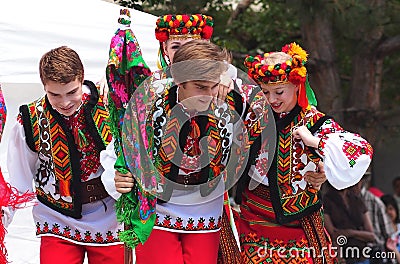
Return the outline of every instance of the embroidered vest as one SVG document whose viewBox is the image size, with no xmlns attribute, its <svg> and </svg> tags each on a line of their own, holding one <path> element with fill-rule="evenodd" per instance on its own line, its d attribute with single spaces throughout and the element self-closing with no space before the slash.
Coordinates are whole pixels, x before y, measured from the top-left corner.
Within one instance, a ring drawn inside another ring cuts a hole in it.
<svg viewBox="0 0 400 264">
<path fill-rule="evenodd" d="M 98 158 L 101 151 L 111 142 L 112 138 L 107 120 L 108 114 L 102 100 L 99 96 L 95 85 L 88 80 L 83 83 L 90 88 L 90 97 L 83 97 L 83 101 L 78 118 L 80 133 L 73 133 L 75 127 L 69 128 L 66 121 L 50 104 L 46 96 L 27 105 L 21 105 L 20 110 L 27 144 L 32 151 L 37 152 L 40 163 L 35 176 L 35 186 L 38 200 L 47 206 L 63 214 L 77 219 L 81 218 L 82 203 L 81 198 L 81 182 L 87 180 L 88 174 L 97 171 L 100 165 Z M 88 141 L 84 147 L 77 143 L 77 137 L 82 137 Z M 96 155 L 96 159 L 90 158 L 91 155 Z"/>
<path fill-rule="evenodd" d="M 293 128 L 303 125 L 307 126 L 311 133 L 315 133 L 318 129 L 329 117 L 313 108 L 309 109 L 302 109 L 297 105 L 289 114 L 280 119 L 276 119 L 276 132 L 277 134 L 276 147 L 273 157 L 270 152 L 269 158 L 273 159 L 272 164 L 268 172 L 268 179 L 270 190 L 272 203 L 276 217 L 277 223 L 283 224 L 291 222 L 302 218 L 320 209 L 321 203 L 318 195 L 318 191 L 307 185 L 303 177 L 304 173 L 310 170 L 314 170 L 321 159 L 316 153 L 315 150 L 304 145 L 301 141 L 292 137 Z M 246 176 L 241 178 L 238 186 L 236 202 L 240 203 L 243 190 L 249 182 L 249 178 L 248 174 L 251 164 L 248 164 L 245 173 Z M 261 143 L 259 138 L 252 147 L 250 156 L 250 160 L 256 160 L 258 154 L 260 150 Z"/>
<path fill-rule="evenodd" d="M 179 171 L 179 165 L 182 159 L 183 152 L 176 149 L 183 150 L 190 130 L 191 129 L 189 119 L 183 111 L 181 106 L 177 104 L 177 87 L 175 86 L 165 91 L 164 95 L 157 99 L 154 105 L 152 118 L 148 123 L 153 125 L 154 130 L 153 149 L 154 162 L 159 172 L 162 176 L 161 182 L 164 186 L 164 190 L 162 200 L 168 201 L 172 193 L 172 188 L 165 182 L 165 178 L 175 182 Z M 200 134 L 200 139 L 206 137 L 208 141 L 207 150 L 203 151 L 200 159 L 207 165 L 200 169 L 200 178 L 197 184 L 208 183 L 210 184 L 200 186 L 201 195 L 206 196 L 215 187 L 211 181 L 223 171 L 228 160 L 231 143 L 231 133 L 234 119 L 231 111 L 242 111 L 238 105 L 239 98 L 235 98 L 235 96 L 227 96 L 227 101 L 230 109 L 221 114 L 217 114 L 215 109 L 200 114 L 194 117 L 199 128 Z M 217 117 L 224 121 L 218 123 Z"/>
<path fill-rule="evenodd" d="M 318 191 L 314 189 L 306 183 L 303 177 L 304 173 L 309 170 L 315 169 L 319 161 L 321 160 L 314 150 L 304 145 L 301 140 L 297 140 L 292 137 L 292 132 L 294 128 L 305 124 L 313 134 L 329 117 L 313 108 L 309 109 L 301 109 L 297 106 L 288 116 L 276 121 L 277 133 L 277 145 L 274 160 L 268 175 L 271 192 L 271 200 L 279 223 L 287 223 L 299 219 L 320 209 L 321 203 L 318 195 Z"/>
</svg>

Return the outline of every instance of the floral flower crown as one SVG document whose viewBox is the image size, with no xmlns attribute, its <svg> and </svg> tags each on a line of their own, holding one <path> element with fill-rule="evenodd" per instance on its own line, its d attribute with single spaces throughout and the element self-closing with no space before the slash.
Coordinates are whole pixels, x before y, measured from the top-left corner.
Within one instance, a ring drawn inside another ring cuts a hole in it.
<svg viewBox="0 0 400 264">
<path fill-rule="evenodd" d="M 273 84 L 289 82 L 298 85 L 305 82 L 306 80 L 307 71 L 305 67 L 305 63 L 307 62 L 307 53 L 297 44 L 294 42 L 283 47 L 281 51 L 291 56 L 291 58 L 284 62 L 271 65 L 266 64 L 265 61 L 266 58 L 276 52 L 270 52 L 262 55 L 250 56 L 245 57 L 244 65 L 248 68 L 248 75 L 256 81 L 260 83 L 269 84 Z"/>
<path fill-rule="evenodd" d="M 259 84 L 265 84 L 269 85 L 273 84 L 292 83 L 300 88 L 298 99 L 299 105 L 303 107 L 307 106 L 309 102 L 307 98 L 306 91 L 310 98 L 311 93 L 316 106 L 316 100 L 311 88 L 308 83 L 307 78 L 307 70 L 305 66 L 308 55 L 306 51 L 294 42 L 282 47 L 281 51 L 289 55 L 292 57 L 284 62 L 271 65 L 266 64 L 266 58 L 275 52 L 264 53 L 263 55 L 249 56 L 245 58 L 244 64 L 248 70 L 248 75 Z"/>
<path fill-rule="evenodd" d="M 210 39 L 212 35 L 213 31 L 213 18 L 210 16 L 199 14 L 184 14 L 182 15 L 166 15 L 159 17 L 156 23 L 155 35 L 157 40 L 164 42 L 169 39 L 184 39 L 188 38 L 199 39 Z"/>
</svg>

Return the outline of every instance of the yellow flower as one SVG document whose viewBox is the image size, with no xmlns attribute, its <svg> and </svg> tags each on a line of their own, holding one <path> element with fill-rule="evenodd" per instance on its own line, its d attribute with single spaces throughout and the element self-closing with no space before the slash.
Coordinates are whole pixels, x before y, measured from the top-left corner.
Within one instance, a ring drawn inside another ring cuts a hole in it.
<svg viewBox="0 0 400 264">
<path fill-rule="evenodd" d="M 176 15 L 176 19 L 179 21 L 182 21 L 182 15 Z"/>
<path fill-rule="evenodd" d="M 269 65 L 268 67 L 268 71 L 272 72 L 274 68 L 273 65 Z"/>
<path fill-rule="evenodd" d="M 308 55 L 304 49 L 299 46 L 299 45 L 294 42 L 290 44 L 290 47 L 288 51 L 288 54 L 293 57 L 293 55 L 299 55 L 304 62 L 308 61 L 307 60 L 307 57 Z"/>
<path fill-rule="evenodd" d="M 297 68 L 298 70 L 298 74 L 303 77 L 305 77 L 307 73 L 306 67 L 302 66 L 304 67 Z"/>
<path fill-rule="evenodd" d="M 285 71 L 283 69 L 279 69 L 278 73 L 281 75 L 285 74 Z"/>
</svg>

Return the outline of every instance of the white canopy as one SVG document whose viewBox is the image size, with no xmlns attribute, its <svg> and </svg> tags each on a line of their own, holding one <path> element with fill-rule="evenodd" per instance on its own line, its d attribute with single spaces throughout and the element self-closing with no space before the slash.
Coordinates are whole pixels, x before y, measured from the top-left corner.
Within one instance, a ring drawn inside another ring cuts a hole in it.
<svg viewBox="0 0 400 264">
<path fill-rule="evenodd" d="M 118 27 L 119 11 L 121 7 L 115 4 L 99 0 L 20 0 L 16 1 L 8 0 L 1 0 L 0 5 L 0 83 L 40 83 L 38 71 L 38 63 L 43 54 L 53 48 L 64 45 L 68 46 L 78 52 L 85 67 L 85 79 L 96 82 L 104 75 L 108 57 L 110 41 Z M 155 24 L 157 17 L 137 10 L 131 10 L 131 27 L 138 40 L 142 50 L 144 59 L 152 70 L 156 70 L 156 65 L 158 46 L 158 42 L 155 38 L 154 33 Z"/>
<path fill-rule="evenodd" d="M 120 6 L 99 0 L 0 0 L 0 79 L 8 111 L 6 126 L 0 146 L 0 168 L 7 179 L 6 155 L 9 135 L 12 127 L 15 123 L 19 105 L 32 101 L 44 93 L 40 80 L 38 70 L 38 64 L 42 55 L 51 49 L 59 46 L 66 45 L 77 51 L 85 65 L 85 78 L 97 82 L 105 73 L 105 69 L 108 59 L 110 41 L 118 27 L 118 22 Z M 39 240 L 34 236 L 35 226 L 30 212 L 31 208 L 18 211 L 10 227 L 6 239 L 10 260 L 15 263 L 23 263 L 32 264 L 39 263 Z M 154 32 L 156 17 L 136 10 L 131 10 L 131 27 L 137 38 L 142 50 L 144 59 L 152 70 L 156 69 L 158 42 L 155 38 Z"/>
</svg>

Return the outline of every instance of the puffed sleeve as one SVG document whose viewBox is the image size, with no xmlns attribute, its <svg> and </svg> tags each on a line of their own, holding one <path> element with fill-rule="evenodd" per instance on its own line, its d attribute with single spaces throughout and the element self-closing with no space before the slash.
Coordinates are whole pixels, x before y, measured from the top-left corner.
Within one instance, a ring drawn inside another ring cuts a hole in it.
<svg viewBox="0 0 400 264">
<path fill-rule="evenodd" d="M 372 146 L 364 139 L 360 135 L 346 131 L 332 119 L 327 119 L 317 132 L 316 136 L 321 138 L 317 151 L 323 158 L 326 177 L 333 187 L 340 190 L 351 186 L 357 183 L 362 177 L 368 168 L 372 160 L 373 150 Z"/>
<path fill-rule="evenodd" d="M 28 191 L 31 192 L 33 191 L 33 182 L 36 171 L 39 161 L 38 154 L 30 149 L 27 144 L 26 141 L 24 129 L 19 115 L 18 120 L 12 129 L 9 137 L 7 157 L 7 167 L 9 174 L 9 178 L 10 184 L 19 190 L 19 192 L 23 193 Z"/>
<path fill-rule="evenodd" d="M 12 129 L 9 137 L 7 155 L 7 168 L 9 175 L 9 181 L 10 185 L 17 189 L 20 194 L 29 193 L 33 192 L 33 181 L 38 161 L 38 154 L 31 150 L 26 143 L 25 138 L 25 134 L 19 115 L 17 122 Z M 6 227 L 10 224 L 14 215 L 15 211 L 11 206 L 3 208 L 4 214 L 2 220 Z"/>
<path fill-rule="evenodd" d="M 102 173 L 101 178 L 103 184 L 106 190 L 110 196 L 117 200 L 121 195 L 116 189 L 114 181 L 115 173 L 114 165 L 116 161 L 117 157 L 114 150 L 114 139 L 113 141 L 109 143 L 106 149 L 100 152 L 100 162 L 103 168 L 104 168 L 104 172 Z"/>
</svg>

